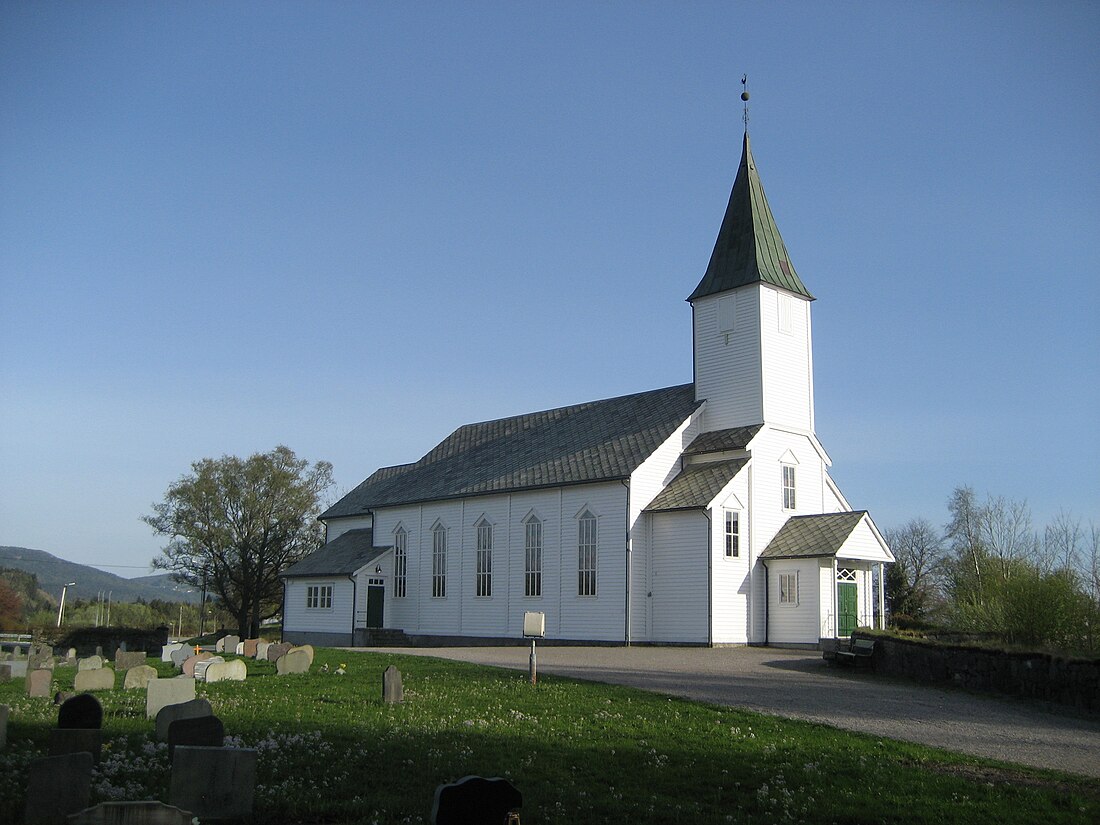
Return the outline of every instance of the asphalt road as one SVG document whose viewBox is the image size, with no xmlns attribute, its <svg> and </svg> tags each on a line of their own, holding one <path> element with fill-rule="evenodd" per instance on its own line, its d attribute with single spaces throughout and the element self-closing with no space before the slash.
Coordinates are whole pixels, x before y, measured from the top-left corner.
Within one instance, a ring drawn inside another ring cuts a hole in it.
<svg viewBox="0 0 1100 825">
<path fill-rule="evenodd" d="M 867 671 L 827 667 L 818 653 L 767 648 L 581 647 L 540 647 L 537 652 L 538 672 L 629 686 L 675 696 L 817 722 L 864 733 L 915 742 L 969 754 L 1100 778 L 1100 718 L 1079 716 L 1032 702 L 984 696 L 953 689 L 943 689 L 880 676 Z M 445 658 L 527 671 L 529 647 L 518 647 L 384 648 L 387 652 Z"/>
</svg>

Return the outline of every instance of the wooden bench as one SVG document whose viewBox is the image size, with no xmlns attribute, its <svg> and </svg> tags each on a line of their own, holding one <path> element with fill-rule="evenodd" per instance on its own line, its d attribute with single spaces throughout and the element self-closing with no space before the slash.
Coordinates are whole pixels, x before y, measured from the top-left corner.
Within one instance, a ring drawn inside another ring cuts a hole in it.
<svg viewBox="0 0 1100 825">
<path fill-rule="evenodd" d="M 873 663 L 874 641 L 866 639 L 854 639 L 850 642 L 849 649 L 845 650 L 837 649 L 834 654 L 834 659 L 837 663 L 856 666 L 862 663 L 869 666 Z"/>
</svg>

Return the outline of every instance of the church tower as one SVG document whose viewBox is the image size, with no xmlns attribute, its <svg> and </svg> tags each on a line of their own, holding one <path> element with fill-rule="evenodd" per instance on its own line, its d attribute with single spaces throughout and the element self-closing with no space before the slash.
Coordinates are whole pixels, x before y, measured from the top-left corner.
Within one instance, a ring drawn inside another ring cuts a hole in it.
<svg viewBox="0 0 1100 825">
<path fill-rule="evenodd" d="M 799 432 L 814 432 L 812 353 L 810 306 L 813 299 L 792 265 L 762 188 L 746 129 L 740 165 L 707 270 L 688 300 L 692 304 L 695 398 L 707 401 L 703 425 L 708 432 L 763 423 Z"/>
</svg>

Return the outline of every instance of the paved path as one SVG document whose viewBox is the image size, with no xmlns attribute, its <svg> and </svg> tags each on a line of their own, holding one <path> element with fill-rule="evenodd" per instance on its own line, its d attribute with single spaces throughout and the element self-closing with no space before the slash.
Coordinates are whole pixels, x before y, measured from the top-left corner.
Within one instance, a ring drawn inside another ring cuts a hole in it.
<svg viewBox="0 0 1100 825">
<path fill-rule="evenodd" d="M 872 673 L 826 667 L 820 654 L 765 648 L 578 647 L 539 647 L 538 672 L 624 685 L 702 701 L 828 724 L 833 726 L 1028 765 L 1100 778 L 1100 719 L 1050 711 L 1035 703 L 974 695 L 963 691 L 942 689 L 879 676 Z M 529 648 L 519 647 L 408 648 L 379 648 L 387 652 L 436 657 L 527 670 Z"/>
</svg>

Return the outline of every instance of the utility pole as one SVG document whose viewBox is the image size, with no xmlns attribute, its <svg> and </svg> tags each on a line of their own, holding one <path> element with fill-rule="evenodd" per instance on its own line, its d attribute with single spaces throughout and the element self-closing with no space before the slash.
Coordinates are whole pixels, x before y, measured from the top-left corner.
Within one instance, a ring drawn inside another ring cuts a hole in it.
<svg viewBox="0 0 1100 825">
<path fill-rule="evenodd" d="M 69 582 L 63 586 L 60 602 L 57 623 L 57 627 L 60 628 L 62 624 L 67 588 L 76 584 L 76 582 Z"/>
</svg>

